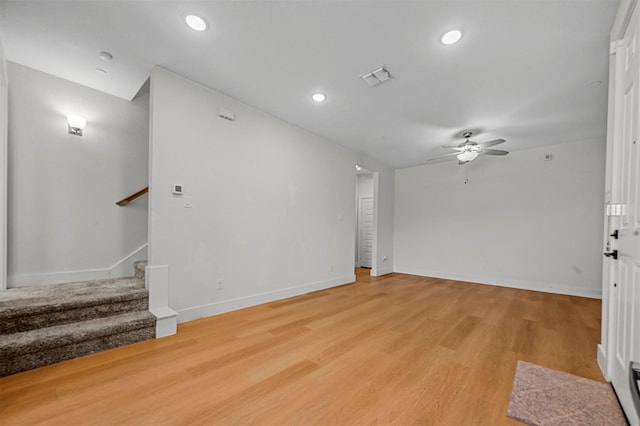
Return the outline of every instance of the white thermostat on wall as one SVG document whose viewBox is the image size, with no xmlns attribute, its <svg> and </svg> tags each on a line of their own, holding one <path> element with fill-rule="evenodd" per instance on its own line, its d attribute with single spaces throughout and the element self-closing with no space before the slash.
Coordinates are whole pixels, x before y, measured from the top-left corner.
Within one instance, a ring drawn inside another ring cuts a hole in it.
<svg viewBox="0 0 640 426">
<path fill-rule="evenodd" d="M 172 190 L 173 194 L 180 195 L 184 194 L 183 193 L 183 185 L 179 184 L 174 184 Z"/>
</svg>

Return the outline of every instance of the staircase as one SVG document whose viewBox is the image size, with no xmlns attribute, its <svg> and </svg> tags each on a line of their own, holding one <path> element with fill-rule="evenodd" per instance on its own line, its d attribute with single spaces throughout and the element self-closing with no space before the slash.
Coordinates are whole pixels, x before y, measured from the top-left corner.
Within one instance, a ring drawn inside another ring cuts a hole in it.
<svg viewBox="0 0 640 426">
<path fill-rule="evenodd" d="M 135 262 L 135 277 L 16 288 L 0 292 L 0 378 L 5 376 L 70 359 L 137 342 L 155 337 L 156 317 L 148 311 L 149 299 L 148 291 L 144 287 L 144 268 L 147 262 Z"/>
</svg>

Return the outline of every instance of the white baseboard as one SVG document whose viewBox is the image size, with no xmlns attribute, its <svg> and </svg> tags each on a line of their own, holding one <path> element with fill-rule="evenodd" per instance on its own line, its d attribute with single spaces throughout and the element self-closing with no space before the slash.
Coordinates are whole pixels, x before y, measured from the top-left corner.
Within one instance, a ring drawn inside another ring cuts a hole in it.
<svg viewBox="0 0 640 426">
<path fill-rule="evenodd" d="M 601 288 L 597 289 L 576 287 L 522 280 L 515 280 L 492 277 L 486 277 L 468 276 L 460 274 L 437 271 L 431 271 L 399 265 L 394 267 L 394 272 L 402 273 L 421 276 L 461 281 L 505 287 L 544 292 L 600 299 L 602 298 L 602 292 Z"/>
<path fill-rule="evenodd" d="M 8 288 L 46 285 L 70 282 L 86 281 L 133 276 L 134 272 L 133 263 L 138 260 L 145 260 L 147 256 L 147 242 L 108 268 L 44 273 L 15 275 L 7 277 Z"/>
<path fill-rule="evenodd" d="M 382 276 L 388 274 L 393 273 L 393 267 L 385 267 L 387 268 L 382 268 L 372 269 L 371 274 L 371 276 Z"/>
<path fill-rule="evenodd" d="M 185 309 L 178 310 L 178 322 L 181 323 L 236 310 L 266 303 L 329 288 L 355 282 L 355 275 L 351 274 L 329 280 L 314 282 L 272 291 L 222 301 Z"/>
<path fill-rule="evenodd" d="M 169 336 L 177 333 L 177 321 L 178 313 L 167 307 L 160 309 L 150 309 L 150 311 L 156 318 L 156 338 L 160 338 Z"/>
<path fill-rule="evenodd" d="M 149 292 L 149 311 L 156 316 L 156 338 L 160 338 L 172 335 L 177 333 L 177 329 L 178 313 L 169 308 L 169 265 L 156 265 L 154 266 L 146 266 L 145 271 L 145 286 Z"/>
<path fill-rule="evenodd" d="M 605 379 L 605 380 L 610 381 L 610 379 L 607 373 L 608 372 L 607 363 L 607 357 L 603 348 L 602 344 L 598 344 L 597 349 L 597 361 L 598 365 L 600 368 Z"/>
</svg>

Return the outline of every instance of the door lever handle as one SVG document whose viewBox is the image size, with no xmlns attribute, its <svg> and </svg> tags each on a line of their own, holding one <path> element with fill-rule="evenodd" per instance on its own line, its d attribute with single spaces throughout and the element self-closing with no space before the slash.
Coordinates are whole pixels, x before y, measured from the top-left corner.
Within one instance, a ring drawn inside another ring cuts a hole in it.
<svg viewBox="0 0 640 426">
<path fill-rule="evenodd" d="M 618 250 L 614 250 L 611 252 L 606 253 L 605 251 L 604 256 L 609 257 L 611 257 L 616 260 L 618 259 Z"/>
<path fill-rule="evenodd" d="M 615 239 L 618 239 L 619 237 L 619 230 L 614 230 L 612 234 L 609 235 Z"/>
</svg>

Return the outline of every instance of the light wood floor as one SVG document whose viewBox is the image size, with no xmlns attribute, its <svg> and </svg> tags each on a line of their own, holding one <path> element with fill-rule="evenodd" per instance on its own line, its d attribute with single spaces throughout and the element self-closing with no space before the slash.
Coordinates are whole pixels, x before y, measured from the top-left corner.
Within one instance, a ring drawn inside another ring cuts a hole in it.
<svg viewBox="0 0 640 426">
<path fill-rule="evenodd" d="M 596 346 L 599 340 L 601 303 L 597 300 L 396 274 L 371 279 L 367 270 L 357 270 L 357 283 L 180 325 L 177 336 L 148 341 L 0 379 L 0 425 L 26 424 L 97 425 L 172 425 L 195 424 L 218 425 L 367 425 L 371 424 L 476 425 L 520 424 L 505 417 L 517 359 L 602 381 L 596 362 Z"/>
</svg>

